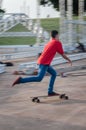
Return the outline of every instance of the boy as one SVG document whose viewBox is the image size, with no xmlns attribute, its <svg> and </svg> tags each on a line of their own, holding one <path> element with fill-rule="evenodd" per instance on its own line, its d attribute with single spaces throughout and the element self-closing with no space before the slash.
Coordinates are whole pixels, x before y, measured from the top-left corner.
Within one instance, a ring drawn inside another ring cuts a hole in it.
<svg viewBox="0 0 86 130">
<path fill-rule="evenodd" d="M 51 74 L 51 76 L 48 88 L 48 95 L 50 96 L 57 95 L 59 94 L 53 91 L 54 87 L 54 83 L 56 78 L 57 73 L 56 72 L 50 65 L 50 64 L 54 57 L 56 53 L 58 53 L 72 65 L 72 62 L 71 61 L 64 53 L 61 42 L 59 40 L 58 31 L 54 30 L 52 31 L 51 32 L 51 40 L 46 44 L 42 53 L 39 57 L 37 61 L 37 63 L 39 66 L 38 74 L 35 76 L 28 77 L 24 78 L 20 77 L 15 80 L 12 85 L 13 86 L 17 84 L 31 82 L 40 82 L 42 80 L 46 73 L 47 72 Z"/>
</svg>

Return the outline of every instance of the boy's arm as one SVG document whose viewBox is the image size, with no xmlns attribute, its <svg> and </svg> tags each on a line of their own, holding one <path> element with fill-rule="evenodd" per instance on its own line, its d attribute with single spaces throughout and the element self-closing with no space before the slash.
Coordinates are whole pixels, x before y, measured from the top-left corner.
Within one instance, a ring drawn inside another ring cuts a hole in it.
<svg viewBox="0 0 86 130">
<path fill-rule="evenodd" d="M 65 53 L 64 53 L 60 55 L 62 56 L 62 57 L 68 61 L 71 65 L 72 67 L 72 61 L 69 59 Z"/>
</svg>

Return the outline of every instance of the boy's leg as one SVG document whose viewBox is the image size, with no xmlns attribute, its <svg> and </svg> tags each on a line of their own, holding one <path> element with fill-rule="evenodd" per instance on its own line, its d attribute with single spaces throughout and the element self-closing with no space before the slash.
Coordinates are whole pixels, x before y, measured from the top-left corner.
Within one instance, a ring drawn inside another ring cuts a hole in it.
<svg viewBox="0 0 86 130">
<path fill-rule="evenodd" d="M 39 68 L 38 75 L 29 77 L 23 78 L 20 77 L 18 82 L 18 80 L 15 80 L 12 86 L 15 86 L 13 85 L 21 83 L 34 82 L 40 82 L 43 78 L 48 68 L 48 66 L 46 65 L 39 65 Z M 16 81 L 17 81 L 17 82 L 16 83 Z"/>
<path fill-rule="evenodd" d="M 48 90 L 48 94 L 52 93 L 53 92 L 54 84 L 56 77 L 57 74 L 55 70 L 50 66 L 49 65 L 47 72 L 51 74 L 50 82 L 49 85 Z"/>
</svg>

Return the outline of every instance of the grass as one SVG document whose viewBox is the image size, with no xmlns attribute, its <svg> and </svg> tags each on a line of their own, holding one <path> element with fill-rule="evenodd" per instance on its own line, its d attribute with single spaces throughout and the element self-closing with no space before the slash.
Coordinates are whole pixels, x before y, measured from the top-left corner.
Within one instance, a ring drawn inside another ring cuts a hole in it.
<svg viewBox="0 0 86 130">
<path fill-rule="evenodd" d="M 34 45 L 32 44 L 36 43 L 36 37 L 0 37 L 0 45 Z"/>
<path fill-rule="evenodd" d="M 28 29 L 23 26 L 21 25 L 23 24 L 19 24 L 7 31 L 8 32 L 29 32 Z"/>
<path fill-rule="evenodd" d="M 7 38 L 8 37 L 3 38 L 5 37 L 0 37 L 0 45 L 32 45 L 36 43 L 36 37 L 9 37 Z M 59 18 L 48 18 L 46 19 L 41 19 L 41 25 L 44 29 L 45 30 L 49 32 L 52 30 L 57 29 L 55 30 L 59 30 Z M 20 24 L 17 25 L 8 31 L 9 32 L 28 32 L 28 29 L 23 26 Z M 75 15 L 73 19 L 77 19 L 77 18 Z M 84 20 L 86 20 L 86 17 L 84 17 Z M 33 20 L 36 21 L 36 19 Z"/>
<path fill-rule="evenodd" d="M 0 37 L 0 45 L 32 45 L 36 43 L 36 37 Z M 7 31 L 10 32 L 29 32 L 28 29 L 23 26 L 21 25 L 23 24 L 19 24 L 9 30 Z"/>
<path fill-rule="evenodd" d="M 0 45 L 32 45 L 36 43 L 36 37 L 0 37 Z M 49 18 L 47 19 L 41 19 L 41 25 L 45 30 L 49 32 L 54 29 L 58 29 L 59 27 L 59 18 Z M 23 26 L 20 24 L 17 25 L 8 31 L 9 32 L 28 32 L 28 29 Z"/>
<path fill-rule="evenodd" d="M 42 19 L 41 21 L 41 25 L 43 28 L 49 32 L 52 30 L 59 30 L 59 18 L 48 18 L 46 19 Z"/>
</svg>

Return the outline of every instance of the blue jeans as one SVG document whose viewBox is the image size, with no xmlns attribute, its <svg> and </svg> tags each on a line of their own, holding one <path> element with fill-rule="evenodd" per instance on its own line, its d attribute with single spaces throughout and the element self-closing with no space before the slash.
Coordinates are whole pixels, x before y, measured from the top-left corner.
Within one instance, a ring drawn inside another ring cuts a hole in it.
<svg viewBox="0 0 86 130">
<path fill-rule="evenodd" d="M 51 76 L 48 88 L 48 93 L 52 93 L 53 91 L 54 82 L 56 78 L 57 73 L 56 72 L 52 67 L 48 65 L 44 65 L 40 64 L 39 66 L 38 75 L 32 76 L 26 78 L 22 78 L 20 79 L 20 83 L 34 82 L 40 82 L 42 80 L 46 73 L 47 72 L 51 74 Z"/>
</svg>

